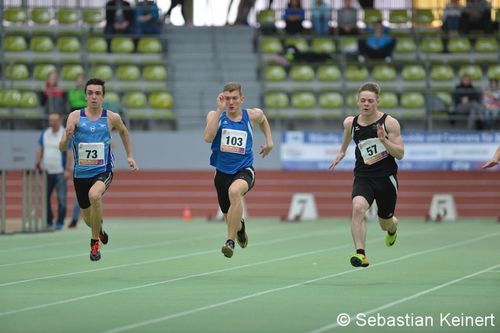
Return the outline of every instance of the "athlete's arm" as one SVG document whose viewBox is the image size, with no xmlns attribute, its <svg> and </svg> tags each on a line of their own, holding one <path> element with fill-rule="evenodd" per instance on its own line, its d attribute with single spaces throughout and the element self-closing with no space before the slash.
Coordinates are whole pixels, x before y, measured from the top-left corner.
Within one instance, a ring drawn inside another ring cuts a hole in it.
<svg viewBox="0 0 500 333">
<path fill-rule="evenodd" d="M 401 160 L 404 156 L 404 145 L 403 140 L 401 136 L 399 122 L 394 118 L 388 115 L 385 121 L 385 126 L 388 133 L 386 137 L 383 129 L 381 125 L 377 123 L 377 135 L 379 139 L 385 147 L 391 156 L 392 155 L 395 159 Z"/>
<path fill-rule="evenodd" d="M 340 149 L 335 160 L 331 164 L 329 168 L 331 169 L 335 169 L 335 168 L 345 156 L 347 150 L 350 143 L 352 139 L 351 133 L 351 129 L 354 117 L 350 116 L 346 117 L 343 123 L 344 129 L 343 137 L 343 141 Z"/>
<path fill-rule="evenodd" d="M 496 151 L 494 155 L 491 160 L 490 160 L 482 166 L 482 169 L 490 168 L 498 164 L 500 160 L 500 146 L 499 146 Z"/>
<path fill-rule="evenodd" d="M 204 140 L 208 143 L 212 143 L 217 133 L 220 116 L 223 111 L 225 107 L 225 98 L 223 93 L 220 93 L 217 97 L 217 107 L 215 111 L 209 111 L 206 118 L 206 126 L 204 132 Z"/>
<path fill-rule="evenodd" d="M 127 158 L 128 163 L 132 171 L 136 171 L 139 169 L 133 157 L 130 136 L 128 130 L 122 120 L 120 115 L 118 113 L 112 112 L 108 110 L 108 117 L 112 125 L 110 129 L 115 128 L 118 132 L 121 138 L 124 147 L 126 152 Z"/>
<path fill-rule="evenodd" d="M 65 131 L 63 135 L 59 144 L 59 149 L 62 153 L 63 152 L 67 150 L 68 142 L 72 137 L 77 126 L 79 119 L 79 110 L 74 110 L 76 111 L 71 112 L 68 117 Z"/>
<path fill-rule="evenodd" d="M 263 157 L 267 156 L 271 151 L 274 145 L 270 126 L 266 116 L 262 110 L 258 108 L 248 109 L 250 120 L 254 123 L 258 123 L 260 128 L 264 135 L 267 142 L 259 148 L 261 148 L 259 154 Z"/>
</svg>

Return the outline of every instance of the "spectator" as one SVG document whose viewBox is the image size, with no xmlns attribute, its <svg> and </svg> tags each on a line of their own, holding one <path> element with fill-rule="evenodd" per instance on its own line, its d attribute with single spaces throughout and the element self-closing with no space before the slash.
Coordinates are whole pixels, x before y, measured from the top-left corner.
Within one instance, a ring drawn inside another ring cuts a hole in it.
<svg viewBox="0 0 500 333">
<path fill-rule="evenodd" d="M 161 30 L 161 27 L 159 19 L 159 9 L 155 2 L 150 0 L 141 0 L 136 4 L 135 11 L 135 30 L 138 35 L 160 34 Z"/>
<path fill-rule="evenodd" d="M 64 94 L 62 89 L 58 83 L 58 75 L 56 71 L 51 71 L 48 75 L 46 80 L 46 84 L 41 97 L 41 102 L 42 106 L 44 106 L 47 113 L 56 112 L 62 115 L 67 113 L 65 105 Z"/>
<path fill-rule="evenodd" d="M 281 65 L 287 67 L 296 62 L 299 63 L 316 63 L 326 61 L 332 61 L 335 59 L 333 54 L 323 53 L 319 53 L 311 51 L 307 51 L 303 52 L 299 51 L 296 46 L 292 45 L 286 45 L 282 54 L 269 58 L 268 63 Z"/>
<path fill-rule="evenodd" d="M 490 3 L 485 0 L 467 0 L 466 7 L 462 14 L 463 30 L 464 33 L 467 34 L 471 31 L 476 30 L 480 30 L 486 33 L 490 33 L 492 28 L 491 15 L 491 7 Z"/>
<path fill-rule="evenodd" d="M 444 33 L 451 35 L 457 35 L 462 28 L 460 23 L 462 14 L 464 9 L 462 5 L 460 4 L 459 0 L 451 0 L 446 6 L 444 10 L 443 19 L 442 29 Z"/>
<path fill-rule="evenodd" d="M 70 160 L 66 158 L 66 153 L 59 152 L 59 142 L 63 135 L 64 129 L 62 126 L 62 114 L 55 112 L 50 112 L 48 117 L 49 127 L 42 132 L 38 141 L 38 146 L 36 151 L 35 166 L 36 170 L 44 170 L 47 174 L 47 225 L 49 229 L 53 229 L 53 215 L 50 198 L 53 191 L 56 190 L 58 209 L 56 224 L 56 230 L 60 230 L 63 228 L 66 215 L 67 179 L 71 178 L 70 169 Z"/>
<path fill-rule="evenodd" d="M 352 0 L 344 0 L 344 7 L 338 10 L 337 14 L 338 32 L 341 35 L 358 35 L 359 31 L 357 27 L 357 18 L 358 16 L 357 9 L 352 6 Z"/>
<path fill-rule="evenodd" d="M 76 78 L 74 87 L 68 90 L 67 97 L 69 106 L 71 111 L 83 108 L 87 106 L 87 103 L 85 93 L 85 79 L 83 74 L 79 74 Z"/>
<path fill-rule="evenodd" d="M 494 78 L 490 78 L 488 88 L 483 92 L 482 97 L 482 102 L 484 109 L 484 125 L 485 129 L 494 129 L 494 126 L 497 120 L 500 109 L 500 91 L 498 85 L 498 79 Z"/>
<path fill-rule="evenodd" d="M 325 35 L 329 34 L 329 23 L 331 16 L 331 10 L 327 4 L 325 4 L 323 0 L 316 0 L 311 9 L 312 30 L 318 35 Z"/>
<path fill-rule="evenodd" d="M 305 12 L 301 5 L 301 0 L 290 0 L 287 8 L 284 13 L 283 18 L 285 21 L 286 25 L 285 29 L 288 34 L 297 34 L 303 32 L 303 28 L 302 23 L 305 17 Z"/>
<path fill-rule="evenodd" d="M 375 23 L 373 27 L 366 28 L 369 35 L 366 39 L 360 39 L 358 43 L 358 48 L 360 54 L 358 58 L 359 62 L 363 63 L 366 57 L 374 59 L 384 59 L 388 63 L 392 62 L 392 53 L 394 49 L 396 42 L 394 38 L 389 35 L 389 28 L 384 27 L 381 20 L 380 20 Z"/>
<path fill-rule="evenodd" d="M 105 31 L 106 35 L 123 34 L 131 34 L 133 30 L 134 11 L 129 2 L 125 0 L 109 0 L 106 4 L 106 24 Z"/>
<path fill-rule="evenodd" d="M 236 19 L 235 24 L 244 25 L 248 25 L 248 16 L 255 3 L 256 0 L 240 0 L 238 7 L 237 15 Z"/>
<path fill-rule="evenodd" d="M 188 22 L 186 20 L 186 15 L 185 11 L 184 0 L 172 0 L 171 3 L 170 7 L 164 16 L 164 20 L 168 23 L 170 23 L 170 16 L 173 9 L 179 5 L 181 6 L 181 14 L 183 18 L 184 22 Z"/>
<path fill-rule="evenodd" d="M 453 95 L 454 101 L 454 108 L 449 115 L 452 116 L 450 120 L 451 124 L 455 124 L 455 119 L 463 119 L 467 118 L 467 129 L 481 128 L 482 126 L 479 121 L 482 114 L 482 107 L 480 103 L 480 95 L 473 85 L 470 76 L 466 74 L 461 76 L 459 84 L 455 88 Z"/>
<path fill-rule="evenodd" d="M 359 5 L 360 3 L 361 8 L 366 9 L 373 9 L 374 7 L 374 0 L 359 0 Z"/>
</svg>

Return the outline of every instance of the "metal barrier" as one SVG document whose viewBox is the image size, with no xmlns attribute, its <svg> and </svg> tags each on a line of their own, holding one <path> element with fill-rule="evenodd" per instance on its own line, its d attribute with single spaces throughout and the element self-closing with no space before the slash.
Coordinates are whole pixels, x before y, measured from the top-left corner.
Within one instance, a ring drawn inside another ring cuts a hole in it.
<svg viewBox="0 0 500 333">
<path fill-rule="evenodd" d="M 22 175 L 22 232 L 34 232 L 47 230 L 47 179 L 45 173 L 35 170 L 23 170 Z"/>
</svg>

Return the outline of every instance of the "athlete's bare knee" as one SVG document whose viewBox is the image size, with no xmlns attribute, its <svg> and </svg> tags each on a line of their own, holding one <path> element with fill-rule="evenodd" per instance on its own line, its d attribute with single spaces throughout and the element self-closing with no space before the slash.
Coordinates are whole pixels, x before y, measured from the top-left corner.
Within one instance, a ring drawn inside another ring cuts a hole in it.
<svg viewBox="0 0 500 333">
<path fill-rule="evenodd" d="M 99 191 L 91 190 L 89 192 L 89 199 L 92 204 L 100 201 L 102 195 Z"/>
<path fill-rule="evenodd" d="M 358 201 L 354 201 L 356 202 L 353 202 L 353 215 L 363 215 L 366 213 L 367 209 L 366 205 L 363 203 Z"/>
<path fill-rule="evenodd" d="M 240 199 L 242 197 L 241 192 L 238 188 L 234 187 L 230 187 L 228 191 L 228 195 L 229 197 L 231 202 L 233 202 Z"/>
<path fill-rule="evenodd" d="M 379 217 L 379 223 L 382 230 L 387 231 L 394 225 L 394 222 L 392 218 L 390 219 L 380 219 Z"/>
</svg>

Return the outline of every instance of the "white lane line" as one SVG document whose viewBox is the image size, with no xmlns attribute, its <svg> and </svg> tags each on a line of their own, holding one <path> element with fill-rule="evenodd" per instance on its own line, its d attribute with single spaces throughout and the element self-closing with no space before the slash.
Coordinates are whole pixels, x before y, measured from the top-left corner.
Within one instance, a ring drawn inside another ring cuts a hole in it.
<svg viewBox="0 0 500 333">
<path fill-rule="evenodd" d="M 2 283 L 0 283 L 0 287 L 4 287 L 26 283 L 37 281 L 71 276 L 81 274 L 92 273 L 100 271 L 112 270 L 113 269 L 130 267 L 174 260 L 220 252 L 220 250 L 205 250 L 186 254 L 149 260 L 133 263 L 110 266 L 94 269 L 73 272 L 51 275 L 33 278 Z M 284 238 L 279 238 L 271 240 L 254 243 L 255 246 L 271 244 L 317 236 L 324 236 L 328 234 L 333 234 L 342 232 L 342 230 L 337 230 L 335 231 L 325 232 L 325 231 L 310 233 L 308 234 Z"/>
<path fill-rule="evenodd" d="M 446 287 L 460 282 L 465 280 L 479 275 L 484 273 L 488 273 L 500 267 L 500 264 L 498 264 L 488 268 L 475 272 L 447 282 L 443 283 L 439 285 L 400 299 L 380 306 L 376 308 L 362 312 L 364 314 L 368 316 L 379 312 L 392 307 L 396 305 L 401 304 L 432 292 Z M 336 328 L 340 326 L 336 321 L 330 324 L 314 330 L 307 333 L 320 333 L 328 331 Z M 358 314 L 350 317 L 350 322 L 352 326 Z"/>
<path fill-rule="evenodd" d="M 264 295 L 297 287 L 332 278 L 351 273 L 362 271 L 362 269 L 352 269 L 349 270 L 317 278 L 298 283 L 292 284 L 278 288 L 270 289 L 240 297 L 217 303 L 210 304 L 205 306 L 164 316 L 123 326 L 114 328 L 101 333 L 113 333 L 126 331 L 149 325 L 192 314 L 238 302 Z M 406 255 L 405 256 L 382 262 L 376 265 L 377 266 L 384 265 L 429 253 L 437 251 L 441 251 L 447 249 L 457 247 L 498 235 L 500 233 L 495 233 L 456 243 L 432 249 L 425 250 Z"/>
</svg>

